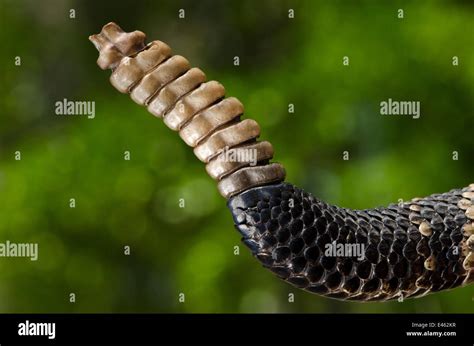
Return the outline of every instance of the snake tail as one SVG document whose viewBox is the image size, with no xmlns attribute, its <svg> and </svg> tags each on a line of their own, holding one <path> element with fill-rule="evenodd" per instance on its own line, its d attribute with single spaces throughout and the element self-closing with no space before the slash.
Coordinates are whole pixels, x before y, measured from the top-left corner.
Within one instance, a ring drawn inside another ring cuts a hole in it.
<svg viewBox="0 0 474 346">
<path fill-rule="evenodd" d="M 263 266 L 290 284 L 309 292 L 337 299 L 363 301 L 382 301 L 394 299 L 416 297 L 468 284 L 474 282 L 474 183 L 467 187 L 370 210 L 353 210 L 330 205 L 316 198 L 303 190 L 285 182 L 285 170 L 281 164 L 271 162 L 274 154 L 273 146 L 267 141 L 259 141 L 260 127 L 253 119 L 241 119 L 245 108 L 236 97 L 226 97 L 224 88 L 218 81 L 207 81 L 206 76 L 199 68 L 192 67 L 187 59 L 179 55 L 173 55 L 169 46 L 159 40 L 145 44 L 145 35 L 142 31 L 124 32 L 116 23 L 107 23 L 100 33 L 88 37 L 99 51 L 98 64 L 100 68 L 113 70 L 109 81 L 119 92 L 128 94 L 138 104 L 146 107 L 151 114 L 163 120 L 170 129 L 177 131 L 184 142 L 193 149 L 197 158 L 205 164 L 207 173 L 216 181 L 219 192 L 226 199 L 237 230 L 241 233 L 243 242 Z"/>
</svg>

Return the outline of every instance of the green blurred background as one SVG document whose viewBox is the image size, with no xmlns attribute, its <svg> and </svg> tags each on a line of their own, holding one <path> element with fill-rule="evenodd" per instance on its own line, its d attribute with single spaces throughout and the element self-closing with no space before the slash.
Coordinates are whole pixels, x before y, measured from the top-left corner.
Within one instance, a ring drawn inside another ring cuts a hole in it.
<svg viewBox="0 0 474 346">
<path fill-rule="evenodd" d="M 263 137 L 275 146 L 275 159 L 287 168 L 287 180 L 329 202 L 352 208 L 367 208 L 447 190 L 473 183 L 474 5 L 472 1 L 232 1 L 27 1 L 1 0 L 1 29 L 0 208 L 0 242 L 39 242 L 39 260 L 0 258 L 0 312 L 474 312 L 473 287 L 466 287 L 405 302 L 375 303 L 340 302 L 300 291 L 279 280 L 259 265 L 241 243 L 226 205 L 204 167 L 175 133 L 109 84 L 109 73 L 96 67 L 97 52 L 87 38 L 111 20 L 128 30 L 141 29 L 150 40 L 159 39 L 226 86 L 227 94 L 238 97 L 246 107 L 246 115 L 260 122 Z M 421 118 L 380 116 L 379 103 L 388 99 L 421 101 Z M 55 102 L 63 100 L 96 101 L 96 117 L 92 121 L 82 116 L 55 116 Z M 350 66 L 342 66 L 343 56 L 350 57 Z M 14 161 L 14 152 L 21 151 L 22 161 Z M 185 9 L 185 19 L 178 19 L 178 9 Z M 233 56 L 240 56 L 240 66 L 233 66 Z M 69 208 L 69 198 L 76 198 L 76 208 Z M 69 293 L 76 293 L 76 303 L 69 303 Z M 22 57 L 21 67 L 14 64 L 16 55 Z M 294 9 L 295 19 L 288 19 L 288 9 Z M 350 153 L 350 161 L 342 160 L 344 150 Z M 131 246 L 131 255 L 124 255 L 124 246 Z M 459 66 L 452 65 L 453 55 L 459 57 Z M 123 160 L 126 151 L 131 151 L 131 161 Z M 179 293 L 185 293 L 185 303 L 178 302 Z M 404 19 L 398 19 L 398 9 L 404 9 Z M 70 9 L 76 9 L 76 18 L 70 19 Z M 288 113 L 289 103 L 294 104 L 295 113 Z M 295 294 L 295 302 L 288 302 L 289 293 Z M 179 198 L 185 199 L 185 208 L 179 207 Z M 234 246 L 240 246 L 240 255 L 234 255 Z M 459 159 L 453 161 L 453 151 L 458 151 Z"/>
</svg>

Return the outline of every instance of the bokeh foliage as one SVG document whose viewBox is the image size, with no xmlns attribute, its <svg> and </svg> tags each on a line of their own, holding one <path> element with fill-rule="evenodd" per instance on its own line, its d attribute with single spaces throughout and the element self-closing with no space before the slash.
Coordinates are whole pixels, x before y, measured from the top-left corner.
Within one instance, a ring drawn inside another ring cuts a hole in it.
<svg viewBox="0 0 474 346">
<path fill-rule="evenodd" d="M 289 174 L 287 180 L 332 203 L 354 208 L 366 208 L 463 186 L 474 181 L 473 111 L 474 89 L 474 4 L 470 1 L 354 1 L 268 0 L 186 1 L 0 0 L 1 73 L 0 164 L 0 241 L 39 242 L 39 259 L 36 263 L 26 259 L 0 258 L 0 312 L 457 312 L 474 312 L 473 286 L 399 303 L 349 303 L 318 297 L 293 288 L 263 269 L 241 244 L 226 206 L 201 164 L 175 133 L 115 89 L 108 82 L 109 73 L 96 67 L 97 52 L 87 39 L 109 21 L 116 21 L 126 30 L 141 29 L 151 39 L 160 39 L 226 86 L 228 95 L 236 96 L 246 105 L 246 115 L 260 122 L 263 137 L 275 146 L 276 160 L 284 164 Z M 388 99 L 421 101 L 421 118 L 379 116 L 379 103 Z M 54 115 L 54 102 L 64 99 L 96 101 L 96 118 Z M 68 302 L 70 291 L 78 295 L 75 305 Z M 14 151 L 22 151 L 22 161 L 14 161 Z M 178 303 L 178 293 L 186 293 L 186 303 Z M 22 66 L 14 66 L 14 56 L 21 56 Z M 186 10 L 186 19 L 177 18 L 181 7 Z M 131 151 L 131 161 L 122 159 L 125 150 Z M 69 198 L 75 198 L 78 206 L 69 209 Z M 342 66 L 343 56 L 350 57 L 350 66 Z M 404 9 L 405 19 L 396 18 L 399 8 Z M 125 245 L 131 246 L 131 256 L 123 255 Z M 76 19 L 69 19 L 69 9 L 76 9 Z M 288 8 L 295 10 L 295 19 L 288 19 Z M 233 66 L 233 56 L 240 56 L 240 66 Z M 452 56 L 459 56 L 459 66 L 452 66 Z M 295 104 L 295 114 L 288 113 L 288 103 Z M 288 303 L 288 293 L 295 293 L 295 303 Z M 341 160 L 343 151 L 351 153 L 348 161 Z M 179 208 L 178 199 L 185 198 L 186 208 Z M 235 245 L 240 245 L 240 255 L 234 256 Z M 459 152 L 459 160 L 452 160 L 453 151 Z"/>
</svg>

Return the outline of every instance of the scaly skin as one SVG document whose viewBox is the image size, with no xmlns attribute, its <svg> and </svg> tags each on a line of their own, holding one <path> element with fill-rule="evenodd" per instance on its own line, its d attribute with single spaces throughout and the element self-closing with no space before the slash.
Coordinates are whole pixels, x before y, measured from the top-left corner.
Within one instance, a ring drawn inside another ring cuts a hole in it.
<svg viewBox="0 0 474 346">
<path fill-rule="evenodd" d="M 462 196 L 472 196 L 474 188 L 470 187 L 407 202 L 369 210 L 352 210 L 329 205 L 317 199 L 310 194 L 290 184 L 283 183 L 253 188 L 230 199 L 227 204 L 233 215 L 237 230 L 243 235 L 243 241 L 262 264 L 282 279 L 299 288 L 332 298 L 369 301 L 422 296 L 429 293 L 456 287 L 473 281 L 474 267 L 465 257 L 472 256 L 473 244 L 467 245 L 470 234 L 467 229 L 472 226 L 472 219 L 467 218 L 466 209 L 473 201 Z M 333 244 L 357 244 L 364 250 L 360 257 L 349 252 L 344 256 L 337 256 L 332 252 L 325 252 Z"/>
</svg>

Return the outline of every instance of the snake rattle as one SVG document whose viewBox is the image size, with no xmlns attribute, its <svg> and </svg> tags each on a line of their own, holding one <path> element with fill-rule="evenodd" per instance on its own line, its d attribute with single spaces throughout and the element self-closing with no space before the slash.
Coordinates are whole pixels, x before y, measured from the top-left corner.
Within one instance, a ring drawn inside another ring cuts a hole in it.
<svg viewBox="0 0 474 346">
<path fill-rule="evenodd" d="M 206 81 L 206 75 L 198 68 L 191 68 L 188 60 L 179 55 L 172 55 L 170 47 L 159 40 L 145 45 L 145 34 L 139 30 L 127 34 L 116 23 L 107 23 L 100 33 L 89 38 L 99 51 L 98 64 L 100 68 L 113 70 L 110 79 L 113 86 L 121 92 L 130 94 L 131 98 L 165 123 L 172 130 L 177 131 L 186 144 L 192 147 L 197 158 L 206 164 L 206 171 L 217 183 L 220 194 L 226 198 L 237 230 L 243 235 L 242 240 L 264 267 L 292 285 L 310 292 L 338 299 L 366 301 L 378 301 L 421 296 L 434 292 L 472 283 L 474 279 L 474 183 L 464 188 L 370 210 L 353 210 L 330 205 L 285 181 L 285 171 L 282 165 L 270 162 L 273 156 L 273 147 L 268 141 L 258 141 L 260 129 L 256 121 L 249 119 L 241 120 L 244 109 L 240 101 L 233 97 L 225 98 L 225 88 L 217 81 Z M 342 245 L 346 249 L 355 244 L 364 249 L 362 256 L 327 255 L 328 246 Z M 241 158 L 250 151 L 256 154 L 253 159 L 225 160 L 231 155 Z"/>
</svg>

